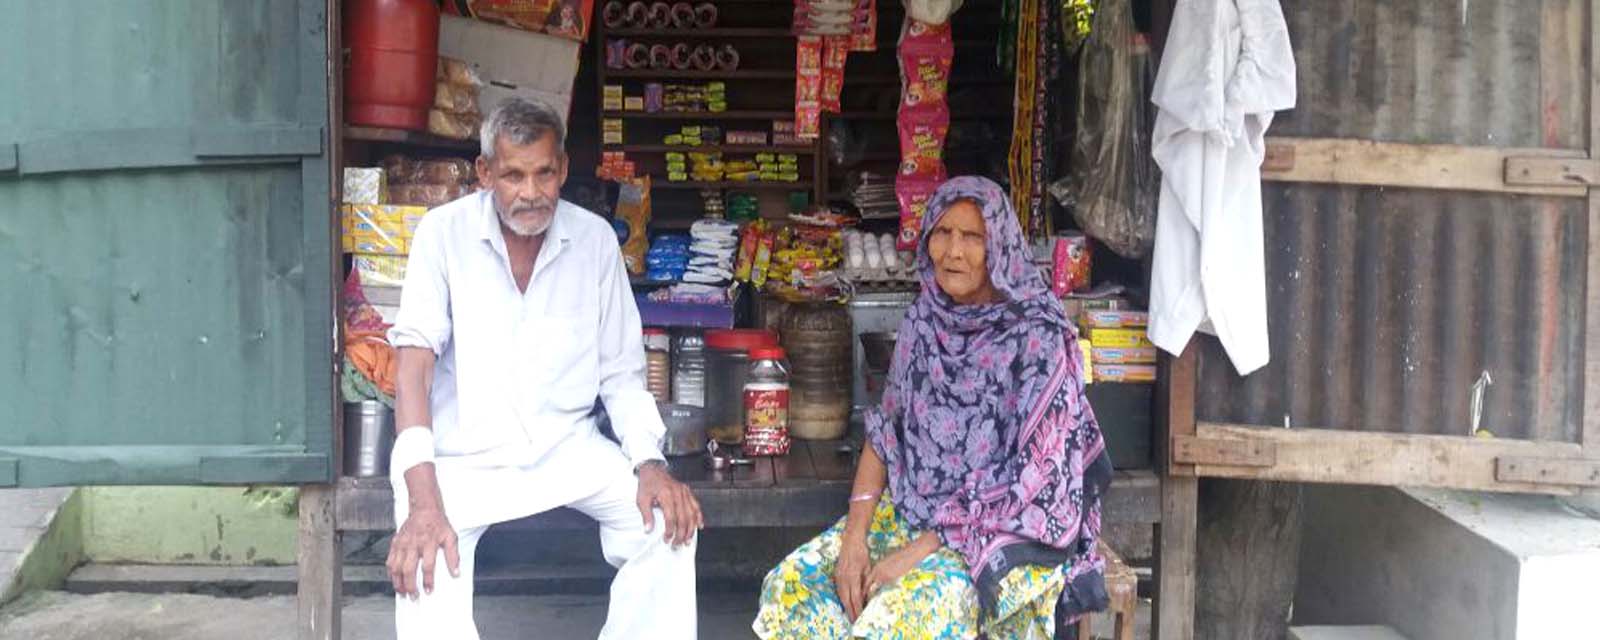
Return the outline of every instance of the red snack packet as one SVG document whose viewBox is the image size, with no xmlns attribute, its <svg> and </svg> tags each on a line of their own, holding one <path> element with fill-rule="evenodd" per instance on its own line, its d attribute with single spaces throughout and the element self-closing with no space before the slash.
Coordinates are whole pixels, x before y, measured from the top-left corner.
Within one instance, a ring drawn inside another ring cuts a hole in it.
<svg viewBox="0 0 1600 640">
<path fill-rule="evenodd" d="M 799 36 L 797 40 L 795 107 L 796 135 L 802 138 L 815 138 L 820 135 L 821 101 L 823 86 L 822 76 L 824 44 L 819 36 Z"/>
<path fill-rule="evenodd" d="M 942 181 L 946 176 L 946 169 L 942 161 L 942 152 L 948 129 L 948 110 L 942 107 L 935 109 L 902 110 L 897 122 L 900 141 L 901 155 L 899 175 Z"/>
<path fill-rule="evenodd" d="M 903 251 L 916 250 L 921 231 L 922 222 L 928 202 L 942 181 L 918 177 L 896 176 L 896 193 L 901 209 L 900 229 L 897 239 L 897 248 Z"/>
<path fill-rule="evenodd" d="M 932 26 L 907 18 L 903 29 L 898 53 L 902 80 L 901 109 L 945 103 L 954 50 L 949 24 Z"/>
</svg>

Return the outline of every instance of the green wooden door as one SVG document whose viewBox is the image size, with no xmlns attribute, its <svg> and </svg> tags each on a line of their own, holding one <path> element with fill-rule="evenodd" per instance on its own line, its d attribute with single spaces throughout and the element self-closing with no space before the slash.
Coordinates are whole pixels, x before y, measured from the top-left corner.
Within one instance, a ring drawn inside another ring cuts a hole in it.
<svg viewBox="0 0 1600 640">
<path fill-rule="evenodd" d="M 308 482 L 331 479 L 333 404 L 332 220 L 330 213 L 326 0 L 101 0 L 29 3 L 0 18 L 0 486 Z"/>
</svg>

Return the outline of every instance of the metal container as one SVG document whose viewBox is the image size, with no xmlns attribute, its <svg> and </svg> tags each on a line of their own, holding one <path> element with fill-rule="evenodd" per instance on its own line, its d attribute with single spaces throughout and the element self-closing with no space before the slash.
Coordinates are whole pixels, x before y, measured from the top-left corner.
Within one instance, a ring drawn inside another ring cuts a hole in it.
<svg viewBox="0 0 1600 640">
<path fill-rule="evenodd" d="M 394 436 L 394 411 L 375 399 L 354 403 L 344 403 L 343 437 L 343 467 L 345 475 L 359 477 L 378 477 L 387 475 Z"/>
<path fill-rule="evenodd" d="M 885 333 L 897 331 L 911 303 L 915 300 L 916 294 L 911 292 L 873 292 L 860 294 L 851 299 L 849 307 L 853 330 L 858 337 L 854 340 L 852 402 L 858 410 L 877 405 L 881 392 L 868 389 L 868 382 L 873 379 L 867 369 L 865 344 L 858 338 L 863 334 L 878 332 Z"/>
<path fill-rule="evenodd" d="M 806 303 L 792 306 L 785 315 L 782 332 L 783 347 L 789 355 L 790 389 L 789 426 L 791 435 L 797 439 L 820 440 L 838 439 L 846 433 L 851 409 L 851 361 L 853 337 L 849 313 L 843 306 L 831 303 Z"/>
<path fill-rule="evenodd" d="M 861 383 L 866 394 L 864 398 L 867 406 L 875 406 L 880 403 L 896 344 L 897 332 L 893 331 L 862 332 L 859 337 L 863 366 L 859 372 L 863 379 Z"/>
<path fill-rule="evenodd" d="M 662 403 L 657 406 L 666 428 L 661 447 L 663 454 L 669 456 L 685 456 L 699 454 L 705 452 L 708 439 L 707 431 L 706 412 L 703 408 L 687 405 Z"/>
</svg>

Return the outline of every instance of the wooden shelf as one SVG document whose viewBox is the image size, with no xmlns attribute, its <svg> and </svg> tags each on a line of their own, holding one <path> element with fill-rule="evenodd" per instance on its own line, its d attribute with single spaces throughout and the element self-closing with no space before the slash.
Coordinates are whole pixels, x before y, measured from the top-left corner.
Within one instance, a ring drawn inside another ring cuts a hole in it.
<svg viewBox="0 0 1600 640">
<path fill-rule="evenodd" d="M 997 72 L 995 74 L 982 76 L 977 75 L 953 77 L 949 79 L 948 86 L 970 86 L 1001 85 L 1008 86 L 1013 84 L 1013 79 L 1010 75 Z M 848 88 L 852 86 L 869 86 L 898 85 L 902 82 L 898 75 L 875 74 L 851 77 L 847 76 L 844 87 Z"/>
<path fill-rule="evenodd" d="M 479 141 L 448 138 L 423 132 L 397 129 L 357 126 L 346 126 L 344 130 L 344 139 L 414 146 L 457 151 L 476 151 L 480 149 Z"/>
<path fill-rule="evenodd" d="M 799 156 L 810 156 L 816 153 L 812 147 L 791 147 L 771 145 L 704 145 L 700 146 L 672 145 L 605 145 L 605 150 L 616 151 L 647 153 L 664 152 L 713 152 L 736 153 L 762 153 L 791 154 Z"/>
<path fill-rule="evenodd" d="M 848 111 L 840 113 L 828 113 L 824 115 L 832 118 L 846 120 L 881 120 L 892 121 L 897 119 L 896 112 L 871 111 Z M 1009 112 L 996 111 L 992 112 L 953 112 L 950 120 L 995 120 L 1008 119 L 1013 115 Z"/>
<path fill-rule="evenodd" d="M 682 189 L 784 190 L 810 190 L 812 181 L 784 182 L 755 182 L 733 181 L 705 182 L 689 181 L 675 182 L 651 179 L 651 188 Z"/>
<path fill-rule="evenodd" d="M 741 38 L 794 37 L 788 28 L 760 28 L 714 27 L 712 28 L 700 28 L 680 29 L 628 28 L 608 29 L 604 35 L 612 36 L 662 38 L 688 37 L 693 38 Z"/>
<path fill-rule="evenodd" d="M 641 111 L 604 111 L 602 117 L 644 119 L 664 119 L 725 120 L 771 120 L 775 119 L 792 120 L 794 116 L 794 111 L 732 111 L 712 112 L 659 111 L 654 113 Z"/>
<path fill-rule="evenodd" d="M 719 70 L 700 71 L 696 70 L 656 69 L 607 69 L 602 72 L 607 79 L 616 78 L 661 79 L 754 80 L 760 79 L 783 80 L 792 80 L 795 75 L 794 70 L 769 70 L 765 69 L 724 71 Z"/>
</svg>

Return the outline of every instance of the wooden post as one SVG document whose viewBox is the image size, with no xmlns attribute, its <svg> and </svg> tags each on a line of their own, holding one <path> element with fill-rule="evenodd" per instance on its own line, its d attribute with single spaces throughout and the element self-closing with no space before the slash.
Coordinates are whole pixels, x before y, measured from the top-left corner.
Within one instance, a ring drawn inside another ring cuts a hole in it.
<svg viewBox="0 0 1600 640">
<path fill-rule="evenodd" d="M 1159 449 L 1158 462 L 1161 466 L 1161 521 L 1156 527 L 1156 609 L 1153 621 L 1154 636 L 1161 640 L 1192 640 L 1195 636 L 1194 620 L 1196 587 L 1196 541 L 1198 482 L 1193 465 L 1184 465 L 1173 462 L 1172 438 L 1176 436 L 1194 437 L 1196 425 L 1195 406 L 1199 346 L 1192 340 L 1178 358 L 1164 357 L 1165 369 L 1160 379 L 1158 410 L 1160 415 L 1157 443 Z"/>
<path fill-rule="evenodd" d="M 335 499 L 336 489 L 334 485 L 308 485 L 301 488 L 299 507 L 298 558 L 298 620 L 296 637 L 302 640 L 338 640 L 340 636 L 342 589 L 342 572 L 341 535 L 335 528 Z"/>
<path fill-rule="evenodd" d="M 1198 638 L 1227 638 L 1231 640 L 1276 640 L 1287 636 L 1289 616 L 1297 582 L 1303 508 L 1300 483 L 1205 478 L 1199 492 L 1197 542 L 1207 553 L 1197 555 L 1196 581 L 1206 583 L 1206 589 L 1197 591 L 1194 624 Z"/>
</svg>

